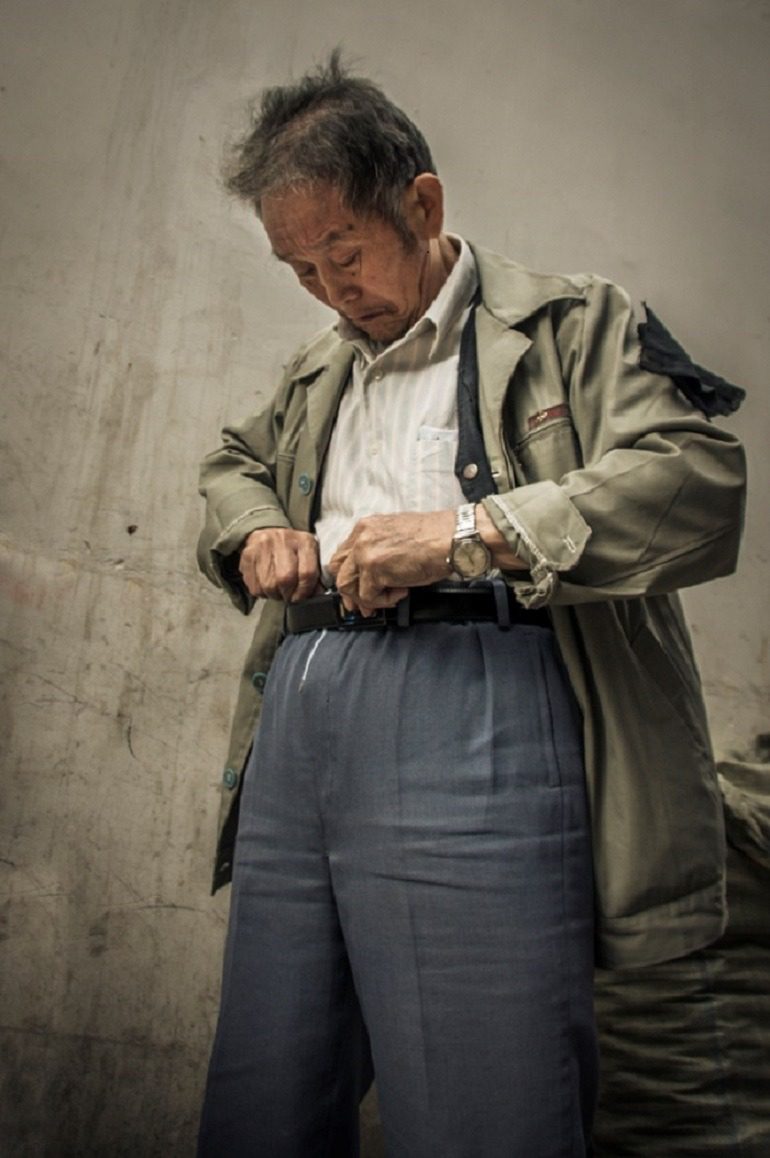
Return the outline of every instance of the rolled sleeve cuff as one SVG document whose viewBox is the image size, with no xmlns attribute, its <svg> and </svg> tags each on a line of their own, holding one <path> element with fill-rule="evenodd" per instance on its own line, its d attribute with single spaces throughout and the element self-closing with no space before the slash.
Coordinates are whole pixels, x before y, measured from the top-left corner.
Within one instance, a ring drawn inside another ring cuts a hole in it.
<svg viewBox="0 0 770 1158">
<path fill-rule="evenodd" d="M 238 551 L 245 538 L 254 530 L 276 527 L 290 528 L 291 524 L 285 514 L 274 505 L 261 505 L 243 511 L 233 518 L 223 527 L 212 545 L 212 550 L 221 556 L 229 556 Z"/>
<path fill-rule="evenodd" d="M 238 566 L 238 559 L 241 545 L 252 531 L 275 527 L 290 527 L 291 525 L 283 512 L 272 504 L 252 508 L 242 512 L 223 527 L 211 545 L 207 557 L 209 575 L 226 591 L 236 608 L 244 614 L 248 614 L 256 602 L 243 583 Z"/>
<path fill-rule="evenodd" d="M 577 565 L 591 535 L 591 529 L 563 490 L 554 481 L 546 480 L 520 487 L 514 491 L 489 497 L 483 501 L 483 506 L 516 554 L 529 565 L 526 577 L 509 579 L 516 598 L 525 608 L 536 608 L 554 601 L 560 582 L 560 573 L 570 571 Z"/>
</svg>

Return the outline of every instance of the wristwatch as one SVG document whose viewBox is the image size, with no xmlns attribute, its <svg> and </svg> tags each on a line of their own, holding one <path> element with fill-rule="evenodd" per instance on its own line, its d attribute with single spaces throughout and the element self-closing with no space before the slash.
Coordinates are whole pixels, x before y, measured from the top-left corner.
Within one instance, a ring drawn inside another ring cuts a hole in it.
<svg viewBox="0 0 770 1158">
<path fill-rule="evenodd" d="M 455 532 L 447 560 L 449 566 L 460 579 L 469 580 L 482 578 L 490 571 L 492 562 L 491 552 L 481 538 L 476 526 L 476 514 L 475 503 L 466 503 L 458 508 Z"/>
</svg>

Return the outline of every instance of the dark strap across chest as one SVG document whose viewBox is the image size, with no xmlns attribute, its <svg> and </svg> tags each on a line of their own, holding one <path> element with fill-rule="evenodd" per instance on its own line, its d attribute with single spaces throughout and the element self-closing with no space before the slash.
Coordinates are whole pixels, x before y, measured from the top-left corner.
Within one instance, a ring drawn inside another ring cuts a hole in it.
<svg viewBox="0 0 770 1158">
<path fill-rule="evenodd" d="M 462 332 L 459 359 L 457 401 L 458 427 L 458 447 L 454 470 L 466 501 L 475 503 L 497 491 L 484 444 L 481 426 L 479 404 L 479 384 L 475 320 L 476 308 L 480 300 L 480 293 L 474 297 L 471 310 Z"/>
</svg>

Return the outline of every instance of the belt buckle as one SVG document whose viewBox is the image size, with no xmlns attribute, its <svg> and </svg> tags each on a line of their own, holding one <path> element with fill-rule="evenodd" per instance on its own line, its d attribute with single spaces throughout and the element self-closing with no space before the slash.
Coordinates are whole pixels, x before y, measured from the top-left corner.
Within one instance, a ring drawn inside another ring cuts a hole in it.
<svg viewBox="0 0 770 1158">
<path fill-rule="evenodd" d="M 337 608 L 339 627 L 344 630 L 358 630 L 370 628 L 387 627 L 389 622 L 386 615 L 387 609 L 381 608 L 370 617 L 366 617 L 355 611 L 346 611 L 340 598 Z"/>
</svg>

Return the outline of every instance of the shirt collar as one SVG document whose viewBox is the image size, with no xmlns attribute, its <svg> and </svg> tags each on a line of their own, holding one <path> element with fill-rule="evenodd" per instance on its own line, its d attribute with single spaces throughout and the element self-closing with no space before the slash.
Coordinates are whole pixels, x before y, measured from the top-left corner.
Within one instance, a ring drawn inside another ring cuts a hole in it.
<svg viewBox="0 0 770 1158">
<path fill-rule="evenodd" d="M 429 331 L 433 333 L 429 353 L 430 358 L 449 333 L 458 319 L 470 304 L 478 285 L 478 275 L 473 254 L 468 244 L 460 237 L 450 234 L 449 239 L 459 247 L 459 255 L 449 275 L 435 298 L 424 313 L 401 338 L 392 343 L 386 344 L 373 341 L 346 319 L 340 318 L 334 327 L 340 338 L 352 344 L 357 353 L 368 363 L 384 352 L 392 350 Z"/>
</svg>

